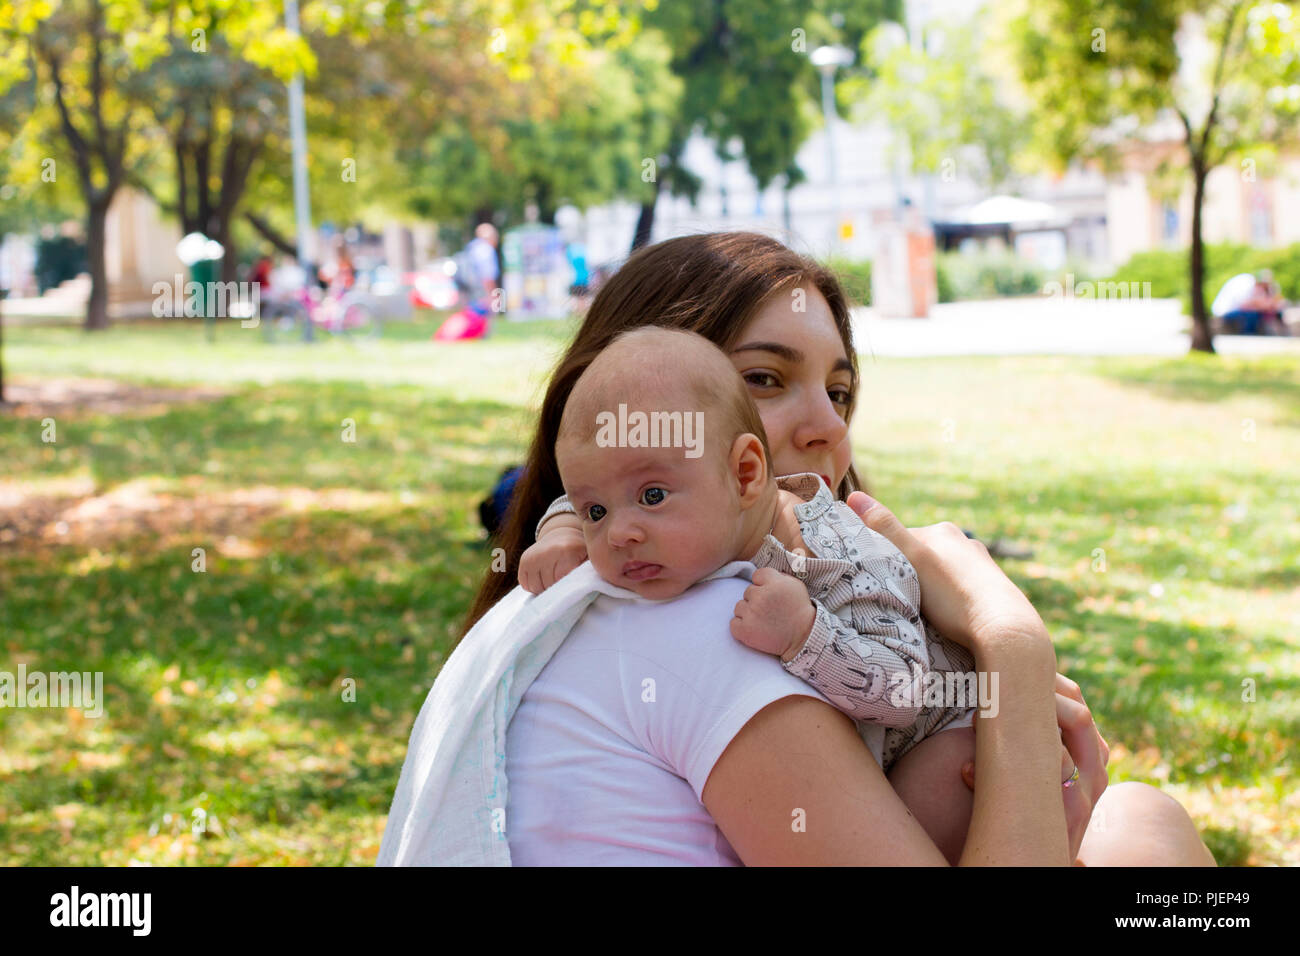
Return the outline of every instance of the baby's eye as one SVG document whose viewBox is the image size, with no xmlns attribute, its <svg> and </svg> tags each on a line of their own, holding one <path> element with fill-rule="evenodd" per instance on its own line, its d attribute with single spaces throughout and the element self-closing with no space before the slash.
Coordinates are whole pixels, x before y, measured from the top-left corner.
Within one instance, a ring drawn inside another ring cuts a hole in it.
<svg viewBox="0 0 1300 956">
<path fill-rule="evenodd" d="M 599 522 L 606 514 L 606 510 L 603 506 L 596 504 L 588 507 L 587 512 L 587 518 L 593 522 Z"/>
<path fill-rule="evenodd" d="M 653 487 L 645 490 L 641 496 L 641 503 L 648 505 L 656 505 L 662 503 L 666 497 L 666 491 L 661 488 Z"/>
</svg>

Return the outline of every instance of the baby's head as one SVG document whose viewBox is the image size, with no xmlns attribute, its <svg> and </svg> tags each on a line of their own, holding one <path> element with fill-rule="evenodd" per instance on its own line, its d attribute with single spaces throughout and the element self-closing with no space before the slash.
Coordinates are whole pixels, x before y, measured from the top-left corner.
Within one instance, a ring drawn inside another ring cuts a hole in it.
<svg viewBox="0 0 1300 956">
<path fill-rule="evenodd" d="M 603 579 L 648 598 L 671 599 L 724 564 L 756 549 L 770 527 L 776 492 L 762 420 L 744 382 L 728 358 L 713 344 L 695 332 L 644 326 L 617 336 L 596 358 L 577 381 L 566 403 L 557 437 L 556 458 L 565 490 L 581 521 L 589 558 Z"/>
</svg>

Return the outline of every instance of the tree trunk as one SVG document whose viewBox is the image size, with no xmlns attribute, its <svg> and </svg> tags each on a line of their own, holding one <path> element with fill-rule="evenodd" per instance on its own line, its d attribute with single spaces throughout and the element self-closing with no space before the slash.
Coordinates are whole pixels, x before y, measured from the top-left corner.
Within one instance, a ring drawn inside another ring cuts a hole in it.
<svg viewBox="0 0 1300 956">
<path fill-rule="evenodd" d="M 218 229 L 217 241 L 223 246 L 224 251 L 221 263 L 220 281 L 224 283 L 237 281 L 237 251 L 233 237 L 230 217 L 221 218 Z"/>
<path fill-rule="evenodd" d="M 542 183 L 536 185 L 534 198 L 538 211 L 538 221 L 543 225 L 555 226 L 555 216 L 556 208 L 553 201 L 552 192 L 548 184 Z"/>
<path fill-rule="evenodd" d="M 649 244 L 652 234 L 656 208 L 661 186 L 658 176 L 656 176 L 654 184 L 654 194 L 650 201 L 642 203 L 630 251 L 634 252 Z"/>
<path fill-rule="evenodd" d="M 1208 172 L 1199 161 L 1193 161 L 1194 187 L 1190 266 L 1192 326 L 1191 350 L 1214 353 L 1213 335 L 1206 307 L 1203 287 L 1204 271 L 1204 247 L 1202 233 L 1202 211 L 1205 183 Z"/>
<path fill-rule="evenodd" d="M 3 317 L 4 299 L 7 293 L 6 289 L 0 288 L 0 407 L 5 406 L 4 380 L 3 357 Z M 4 236 L 0 233 L 0 243 L 3 242 Z"/>
<path fill-rule="evenodd" d="M 87 249 L 88 263 L 92 282 L 84 327 L 86 331 L 103 330 L 108 328 L 109 324 L 107 312 L 108 292 L 105 250 L 106 218 L 110 200 L 112 196 L 88 203 Z"/>
</svg>

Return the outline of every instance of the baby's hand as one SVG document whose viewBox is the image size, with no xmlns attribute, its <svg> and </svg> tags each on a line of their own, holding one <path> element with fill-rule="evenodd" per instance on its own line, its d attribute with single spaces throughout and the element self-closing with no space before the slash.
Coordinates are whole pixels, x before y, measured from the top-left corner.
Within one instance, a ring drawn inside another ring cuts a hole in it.
<svg viewBox="0 0 1300 956">
<path fill-rule="evenodd" d="M 760 568 L 754 574 L 752 582 L 735 608 L 731 626 L 733 637 L 753 650 L 784 657 L 801 647 L 812 629 L 817 614 L 803 582 L 770 568 Z"/>
<path fill-rule="evenodd" d="M 535 595 L 541 593 L 561 578 L 588 559 L 583 533 L 574 528 L 561 528 L 550 529 L 521 555 L 519 570 L 519 584 L 528 592 Z"/>
</svg>

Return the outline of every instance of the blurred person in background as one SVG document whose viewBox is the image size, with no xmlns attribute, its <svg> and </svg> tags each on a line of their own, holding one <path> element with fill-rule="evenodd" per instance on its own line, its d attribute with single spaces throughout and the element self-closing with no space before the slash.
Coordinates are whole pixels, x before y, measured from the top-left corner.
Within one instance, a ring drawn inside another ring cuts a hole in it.
<svg viewBox="0 0 1300 956">
<path fill-rule="evenodd" d="M 466 258 L 473 271 L 474 296 L 471 303 L 476 306 L 483 303 L 481 311 L 485 314 L 490 311 L 494 292 L 499 287 L 500 272 L 497 250 L 499 239 L 498 232 L 492 224 L 485 222 L 476 226 L 475 237 L 466 246 Z"/>
<path fill-rule="evenodd" d="M 449 317 L 433 335 L 435 341 L 462 341 L 484 338 L 488 332 L 488 316 L 493 311 L 503 311 L 503 302 L 498 291 L 500 271 L 497 253 L 498 233 L 494 226 L 485 222 L 476 227 L 475 236 L 456 258 L 458 286 L 466 290 L 468 306 Z"/>
<path fill-rule="evenodd" d="M 1261 270 L 1257 276 L 1251 273 L 1241 273 L 1229 279 L 1220 290 L 1212 305 L 1212 313 L 1232 328 L 1240 328 L 1241 333 L 1246 335 L 1269 334 L 1270 326 L 1277 326 L 1277 334 L 1287 334 L 1287 329 L 1281 318 L 1284 302 L 1269 270 Z"/>
<path fill-rule="evenodd" d="M 334 262 L 321 267 L 319 275 L 322 282 L 329 288 L 339 293 L 345 292 L 352 287 L 355 281 L 355 267 L 344 239 L 340 236 L 335 245 L 335 258 Z"/>
</svg>

